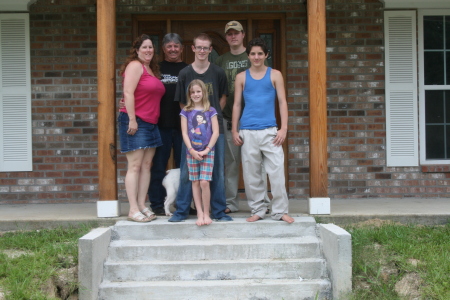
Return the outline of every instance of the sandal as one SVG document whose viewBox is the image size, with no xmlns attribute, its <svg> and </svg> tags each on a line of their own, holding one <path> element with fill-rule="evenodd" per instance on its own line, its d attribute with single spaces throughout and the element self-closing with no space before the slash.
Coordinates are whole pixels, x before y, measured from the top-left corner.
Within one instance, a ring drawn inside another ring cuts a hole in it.
<svg viewBox="0 0 450 300">
<path fill-rule="evenodd" d="M 136 212 L 133 216 L 127 218 L 128 221 L 139 222 L 143 222 L 141 223 L 148 222 L 152 221 L 140 212 Z"/>
<path fill-rule="evenodd" d="M 151 221 L 155 219 L 156 219 L 156 214 L 148 208 L 146 208 L 140 212 L 144 215 L 145 215 L 148 220 Z"/>
</svg>

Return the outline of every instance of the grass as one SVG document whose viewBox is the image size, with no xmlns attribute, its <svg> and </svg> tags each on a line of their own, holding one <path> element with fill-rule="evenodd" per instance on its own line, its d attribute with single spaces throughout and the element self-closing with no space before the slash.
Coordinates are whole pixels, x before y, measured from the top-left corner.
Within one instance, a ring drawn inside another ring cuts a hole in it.
<svg viewBox="0 0 450 300">
<path fill-rule="evenodd" d="M 397 291 L 399 283 L 406 282 L 406 286 L 417 299 L 428 299 L 445 300 L 450 299 L 450 224 L 443 226 L 428 226 L 395 224 L 384 221 L 376 223 L 367 222 L 345 227 L 352 235 L 353 251 L 353 287 L 352 300 L 381 300 L 414 299 L 410 297 L 401 298 Z M 0 286 L 4 291 L 8 291 L 6 299 L 36 300 L 45 299 L 58 299 L 49 297 L 42 289 L 45 282 L 54 277 L 58 270 L 78 265 L 78 239 L 97 225 L 87 224 L 79 227 L 63 228 L 23 232 L 16 232 L 6 233 L 0 236 Z M 14 258 L 4 253 L 11 250 L 23 255 Z M 76 291 L 77 285 L 73 283 L 72 289 Z"/>
<path fill-rule="evenodd" d="M 78 239 L 87 233 L 98 224 L 85 224 L 78 227 L 26 231 L 8 232 L 0 236 L 0 286 L 5 294 L 6 299 L 17 300 L 59 299 L 50 297 L 41 288 L 57 274 L 58 270 L 70 268 L 78 265 Z M 73 291 L 77 289 L 76 283 L 72 283 L 71 289 Z"/>
<path fill-rule="evenodd" d="M 443 226 L 402 225 L 385 222 L 376 226 L 347 226 L 346 229 L 352 234 L 353 252 L 353 299 L 374 299 L 378 300 L 411 299 L 450 299 L 450 224 Z M 401 289 L 411 296 L 401 298 Z"/>
</svg>

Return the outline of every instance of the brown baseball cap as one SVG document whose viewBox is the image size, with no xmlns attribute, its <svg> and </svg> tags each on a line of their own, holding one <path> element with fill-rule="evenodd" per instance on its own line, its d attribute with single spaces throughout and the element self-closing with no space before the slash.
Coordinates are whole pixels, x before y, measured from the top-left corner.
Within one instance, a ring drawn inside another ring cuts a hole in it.
<svg viewBox="0 0 450 300">
<path fill-rule="evenodd" d="M 225 33 L 227 33 L 227 31 L 231 29 L 235 29 L 235 30 L 240 32 L 243 31 L 243 27 L 242 27 L 241 23 L 240 23 L 237 21 L 231 21 L 227 23 L 225 27 Z"/>
</svg>

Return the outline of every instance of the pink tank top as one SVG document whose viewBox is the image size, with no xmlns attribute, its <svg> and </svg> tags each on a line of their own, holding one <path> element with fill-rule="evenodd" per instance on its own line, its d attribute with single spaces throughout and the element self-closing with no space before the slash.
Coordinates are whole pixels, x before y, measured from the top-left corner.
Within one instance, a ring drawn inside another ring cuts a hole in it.
<svg viewBox="0 0 450 300">
<path fill-rule="evenodd" d="M 142 64 L 143 72 L 137 85 L 134 93 L 135 101 L 135 114 L 144 121 L 148 123 L 157 124 L 159 119 L 160 111 L 160 103 L 161 99 L 165 92 L 165 88 L 161 81 L 157 78 L 149 74 Z M 127 113 L 126 106 L 119 111 Z M 125 77 L 125 72 L 123 76 Z"/>
</svg>

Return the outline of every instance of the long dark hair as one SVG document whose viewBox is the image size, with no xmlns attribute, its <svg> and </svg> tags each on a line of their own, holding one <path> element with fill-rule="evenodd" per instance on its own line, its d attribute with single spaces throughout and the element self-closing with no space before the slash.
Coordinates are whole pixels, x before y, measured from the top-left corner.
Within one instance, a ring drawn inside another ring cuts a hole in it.
<svg viewBox="0 0 450 300">
<path fill-rule="evenodd" d="M 126 68 L 131 61 L 137 60 L 141 62 L 142 64 L 142 62 L 138 57 L 137 51 L 138 51 L 142 44 L 145 40 L 150 40 L 151 42 L 151 39 L 147 34 L 142 34 L 134 40 L 132 46 L 129 51 L 129 55 L 126 59 L 126 60 L 122 65 L 118 74 L 122 76 L 124 73 Z M 158 61 L 158 58 L 156 54 L 156 50 L 154 47 L 154 55 L 151 61 L 149 66 L 150 68 L 153 72 L 155 76 L 155 77 L 160 78 L 160 73 Z"/>
<path fill-rule="evenodd" d="M 192 123 L 193 127 L 194 128 L 195 128 L 200 125 L 197 120 L 197 116 L 201 116 L 203 119 L 203 124 L 205 125 L 205 129 L 207 129 L 209 124 L 208 121 L 205 116 L 204 112 L 200 111 L 197 111 L 192 119 L 192 122 L 194 123 L 195 121 L 197 125 L 195 127 Z"/>
</svg>

